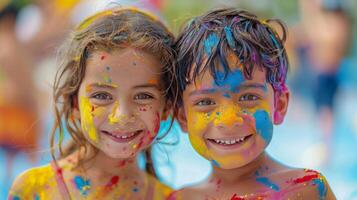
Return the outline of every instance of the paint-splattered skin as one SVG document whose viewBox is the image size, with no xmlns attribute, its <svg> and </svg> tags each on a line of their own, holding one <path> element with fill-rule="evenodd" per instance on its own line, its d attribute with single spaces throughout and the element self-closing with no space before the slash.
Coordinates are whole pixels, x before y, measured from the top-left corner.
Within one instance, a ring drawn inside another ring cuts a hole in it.
<svg viewBox="0 0 357 200">
<path fill-rule="evenodd" d="M 210 179 L 199 185 L 176 191 L 170 196 L 169 200 L 189 200 L 193 199 L 198 200 L 272 200 L 304 200 L 308 199 L 325 200 L 334 200 L 336 199 L 329 186 L 325 178 L 322 174 L 315 171 L 303 169 L 291 169 L 270 174 L 262 174 L 264 177 L 256 176 L 248 177 L 242 180 L 233 182 L 226 182 L 221 179 Z M 257 181 L 257 178 L 263 178 L 269 181 Z"/>
<path fill-rule="evenodd" d="M 198 153 L 206 159 L 211 161 L 213 168 L 213 172 L 207 180 L 195 186 L 186 188 L 174 193 L 171 199 L 231 199 L 235 200 L 242 199 L 336 199 L 326 181 L 321 174 L 307 170 L 289 168 L 275 161 L 266 154 L 265 150 L 272 138 L 273 132 L 273 126 L 282 123 L 287 110 L 289 95 L 288 90 L 277 93 L 266 79 L 266 70 L 255 66 L 252 73 L 252 78 L 248 79 L 244 76 L 236 56 L 228 56 L 228 65 L 231 70 L 226 76 L 218 69 L 214 77 L 207 71 L 200 74 L 194 82 L 187 84 L 183 94 L 183 105 L 179 110 L 178 119 L 183 130 L 188 133 L 191 144 Z M 248 139 L 236 140 L 246 136 L 250 136 Z M 310 174 L 314 174 L 315 179 L 311 179 Z"/>
<path fill-rule="evenodd" d="M 155 178 L 145 173 L 145 178 L 143 182 L 138 176 L 123 176 L 110 175 L 105 178 L 97 179 L 92 176 L 87 176 L 92 178 L 87 178 L 81 174 L 81 172 L 73 168 L 72 164 L 62 159 L 59 163 L 62 167 L 60 172 L 63 176 L 72 199 L 88 199 L 93 200 L 102 199 L 106 199 L 110 200 L 115 199 L 146 199 L 149 186 L 152 186 L 152 199 L 166 199 L 172 191 L 170 188 L 161 183 Z M 16 179 L 10 192 L 8 199 L 13 200 L 63 200 L 61 192 L 58 190 L 58 186 L 55 177 L 55 173 L 60 173 L 53 171 L 49 164 L 45 166 L 34 168 L 27 171 L 22 174 Z M 125 166 L 123 165 L 119 165 L 118 170 Z M 87 191 L 85 186 L 91 186 Z"/>
<path fill-rule="evenodd" d="M 162 184 L 155 178 L 140 169 L 136 161 L 138 153 L 150 146 L 158 133 L 165 108 L 165 101 L 162 91 L 160 78 L 162 65 L 159 59 L 148 52 L 129 47 L 124 49 L 115 50 L 108 52 L 100 50 L 92 52 L 86 63 L 86 71 L 78 92 L 78 107 L 73 112 L 74 118 L 80 120 L 80 125 L 87 145 L 91 144 L 96 149 L 95 153 L 90 149 L 85 153 L 80 149 L 73 154 L 87 158 L 81 160 L 80 168 L 73 167 L 78 159 L 74 159 L 72 155 L 58 161 L 59 166 L 69 192 L 72 199 L 165 199 L 170 192 L 170 188 Z M 30 199 L 34 197 L 41 199 L 61 199 L 61 193 L 58 189 L 52 169 L 48 166 L 32 169 L 17 178 L 10 192 L 11 198 Z"/>
</svg>

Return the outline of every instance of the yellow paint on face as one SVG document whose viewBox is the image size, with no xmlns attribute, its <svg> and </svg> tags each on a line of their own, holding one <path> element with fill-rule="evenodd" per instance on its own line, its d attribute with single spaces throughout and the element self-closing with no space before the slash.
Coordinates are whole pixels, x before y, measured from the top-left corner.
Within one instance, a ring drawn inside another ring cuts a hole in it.
<svg viewBox="0 0 357 200">
<path fill-rule="evenodd" d="M 250 108 L 244 108 L 244 111 L 249 114 L 243 113 L 243 109 L 238 106 L 233 104 L 223 105 L 208 113 L 196 111 L 192 107 L 188 107 L 188 120 L 187 118 L 188 126 L 189 138 L 192 145 L 197 152 L 204 157 L 209 160 L 213 160 L 218 163 L 220 167 L 225 168 L 232 168 L 241 164 L 245 162 L 246 158 L 240 154 L 235 154 L 219 155 L 215 152 L 208 149 L 204 136 L 205 133 L 210 126 L 217 126 L 222 125 L 226 127 L 231 127 L 235 124 L 239 124 L 243 125 L 244 122 L 243 115 L 251 115 L 258 110 L 266 110 L 270 116 L 269 105 L 267 101 L 263 101 L 260 105 Z M 244 149 L 248 146 L 242 146 L 242 149 Z"/>
<path fill-rule="evenodd" d="M 94 124 L 93 117 L 93 112 L 92 110 L 93 106 L 92 106 L 88 97 L 81 97 L 80 100 L 80 104 L 81 122 L 81 126 L 84 132 L 86 132 L 91 140 L 95 142 L 99 141 L 98 140 L 98 137 L 96 129 Z"/>
<path fill-rule="evenodd" d="M 234 124 L 237 123 L 242 124 L 243 122 L 242 116 L 241 118 L 238 114 L 238 112 L 239 112 L 236 106 L 230 105 L 226 105 L 228 106 L 224 106 L 216 111 L 216 116 L 213 121 L 214 126 L 224 125 L 225 126 L 230 127 Z"/>
<path fill-rule="evenodd" d="M 119 122 L 119 118 L 117 117 L 116 116 L 116 110 L 118 109 L 119 105 L 119 101 L 115 101 L 115 103 L 111 113 L 108 117 L 109 123 L 110 124 L 112 125 Z"/>
</svg>

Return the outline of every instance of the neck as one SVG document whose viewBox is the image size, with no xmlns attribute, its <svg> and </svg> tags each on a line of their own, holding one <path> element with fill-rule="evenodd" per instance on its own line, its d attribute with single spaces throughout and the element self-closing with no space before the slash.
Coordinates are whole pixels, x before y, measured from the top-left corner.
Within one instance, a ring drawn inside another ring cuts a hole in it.
<svg viewBox="0 0 357 200">
<path fill-rule="evenodd" d="M 246 179 L 250 177 L 254 177 L 257 171 L 262 167 L 268 165 L 270 159 L 268 155 L 264 152 L 262 154 L 258 156 L 255 160 L 244 166 L 238 168 L 230 169 L 223 169 L 216 166 L 213 166 L 213 172 L 211 176 L 211 180 L 220 180 L 224 182 L 230 183 L 240 181 Z"/>
<path fill-rule="evenodd" d="M 143 178 L 144 174 L 142 170 L 138 167 L 138 165 L 136 157 L 129 158 L 123 159 L 117 159 L 109 157 L 103 152 L 99 151 L 99 153 L 89 152 L 85 157 L 90 159 L 85 159 L 85 161 L 82 168 L 86 174 L 99 180 L 103 179 L 105 180 L 109 177 L 117 176 L 125 178 L 126 177 L 130 179 L 133 178 L 137 179 L 139 178 Z"/>
</svg>

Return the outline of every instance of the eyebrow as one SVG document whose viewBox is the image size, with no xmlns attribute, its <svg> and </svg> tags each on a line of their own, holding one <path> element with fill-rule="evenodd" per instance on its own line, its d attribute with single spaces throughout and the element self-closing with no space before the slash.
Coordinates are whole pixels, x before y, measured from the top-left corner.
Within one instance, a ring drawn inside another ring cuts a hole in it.
<svg viewBox="0 0 357 200">
<path fill-rule="evenodd" d="M 236 88 L 234 91 L 246 90 L 254 88 L 260 89 L 264 91 L 268 90 L 267 89 L 266 84 L 252 83 L 243 83 L 243 84 Z M 188 96 L 198 95 L 203 94 L 211 94 L 216 92 L 220 92 L 222 90 L 219 88 L 211 88 L 207 89 L 202 89 L 193 91 L 188 94 Z"/>
<path fill-rule="evenodd" d="M 160 90 L 160 89 L 159 85 L 151 83 L 147 83 L 149 84 L 143 84 L 134 86 L 134 89 L 145 88 L 154 88 L 158 90 Z"/>
<path fill-rule="evenodd" d="M 114 89 L 118 87 L 118 85 L 110 83 L 98 82 L 97 83 L 93 83 L 86 86 L 88 87 L 92 87 L 101 88 L 105 88 Z"/>
<path fill-rule="evenodd" d="M 118 87 L 118 85 L 114 84 L 98 82 L 99 83 L 94 83 L 87 85 L 87 87 L 91 87 L 104 88 L 114 89 Z M 134 89 L 145 88 L 154 88 L 160 90 L 160 87 L 156 84 L 152 84 L 148 83 L 150 84 L 143 84 L 134 86 Z"/>
</svg>

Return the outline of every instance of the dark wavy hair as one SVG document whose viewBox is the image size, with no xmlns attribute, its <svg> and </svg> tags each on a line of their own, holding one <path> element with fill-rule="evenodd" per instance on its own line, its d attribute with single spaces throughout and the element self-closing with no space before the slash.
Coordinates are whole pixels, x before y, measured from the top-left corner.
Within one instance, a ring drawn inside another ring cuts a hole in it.
<svg viewBox="0 0 357 200">
<path fill-rule="evenodd" d="M 177 61 L 176 72 L 178 88 L 178 102 L 176 108 L 182 105 L 182 94 L 187 84 L 195 80 L 200 73 L 208 70 L 214 79 L 217 81 L 217 72 L 223 67 L 225 77 L 231 70 L 228 64 L 228 53 L 232 52 L 236 55 L 243 67 L 243 74 L 247 79 L 251 79 L 254 66 L 262 67 L 267 69 L 266 80 L 273 85 L 274 92 L 286 90 L 285 84 L 288 67 L 288 60 L 286 51 L 283 45 L 286 39 L 287 30 L 282 21 L 275 19 L 271 19 L 263 21 L 258 19 L 255 15 L 246 11 L 229 8 L 224 8 L 211 11 L 201 16 L 196 17 L 192 19 L 185 25 L 177 38 L 175 46 L 177 53 Z M 279 36 L 274 28 L 270 24 L 275 22 L 279 26 L 282 32 L 282 37 Z"/>
</svg>

